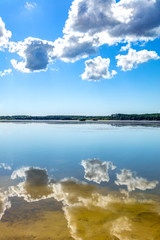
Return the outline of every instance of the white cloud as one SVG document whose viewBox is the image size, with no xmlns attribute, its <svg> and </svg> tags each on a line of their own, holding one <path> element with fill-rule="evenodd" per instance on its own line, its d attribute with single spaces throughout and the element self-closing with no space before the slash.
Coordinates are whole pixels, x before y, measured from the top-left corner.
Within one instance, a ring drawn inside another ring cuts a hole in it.
<svg viewBox="0 0 160 240">
<path fill-rule="evenodd" d="M 27 38 L 23 41 L 15 43 L 10 42 L 9 52 L 16 52 L 23 60 L 12 59 L 11 62 L 14 68 L 22 72 L 33 72 L 46 71 L 49 63 L 55 59 L 60 59 L 66 62 L 74 62 L 80 59 L 97 54 L 97 48 L 105 44 L 111 45 L 119 43 L 128 43 L 127 45 L 122 47 L 121 52 L 130 49 L 127 56 L 119 55 L 116 57 L 118 61 L 117 65 L 122 67 L 124 71 L 130 70 L 135 67 L 140 63 L 148 61 L 150 59 L 158 59 L 158 55 L 154 52 L 145 50 L 136 52 L 130 48 L 130 43 L 140 41 L 142 42 L 152 40 L 160 36 L 160 4 L 159 0 L 122 0 L 118 1 L 114 0 L 73 0 L 63 31 L 63 37 L 58 39 L 53 42 L 30 37 Z M 112 78 L 116 73 L 116 71 L 109 71 L 110 59 L 102 59 L 100 56 L 92 60 L 88 60 L 85 62 L 86 66 L 85 72 L 81 75 L 83 80 L 84 79 L 96 81 L 102 78 Z M 0 44 L 1 42 L 1 34 L 3 37 L 2 43 L 6 43 L 11 36 L 11 32 L 6 30 L 4 24 L 1 19 L 0 24 Z M 32 10 L 37 4 L 34 2 L 26 2 L 25 6 L 28 10 Z"/>
<path fill-rule="evenodd" d="M 96 54 L 97 50 L 95 46 L 92 46 L 92 39 L 88 38 L 84 38 L 80 36 L 72 35 L 65 35 L 64 38 L 59 38 L 54 42 L 53 57 L 56 59 L 60 59 L 65 62 L 74 62 L 80 59 L 85 58 L 90 55 Z"/>
<path fill-rule="evenodd" d="M 110 59 L 108 58 L 102 58 L 99 56 L 93 59 L 91 59 L 86 61 L 85 64 L 85 71 L 81 76 L 83 80 L 96 81 L 100 80 L 101 79 L 109 79 L 113 77 L 116 73 L 115 69 L 114 71 L 113 69 L 111 73 L 109 70 L 110 63 Z"/>
<path fill-rule="evenodd" d="M 129 51 L 127 55 L 117 55 L 116 58 L 118 60 L 117 62 L 117 66 L 122 68 L 123 71 L 127 71 L 137 67 L 137 65 L 148 61 L 151 59 L 157 60 L 160 59 L 160 58 L 155 51 L 149 51 L 145 50 L 137 51 L 133 49 L 129 49 Z"/>
<path fill-rule="evenodd" d="M 63 30 L 64 36 L 55 41 L 55 57 L 60 58 L 66 61 L 74 61 L 87 56 L 95 53 L 96 48 L 104 44 L 112 45 L 112 44 L 124 42 L 148 41 L 160 37 L 160 4 L 159 0 L 120 0 L 118 3 L 114 0 L 74 0 L 72 3 L 67 21 Z"/>
<path fill-rule="evenodd" d="M 12 34 L 11 33 L 9 30 L 6 30 L 4 22 L 2 20 L 0 16 L 0 50 L 2 50 L 8 46 L 9 39 L 10 39 Z"/>
<path fill-rule="evenodd" d="M 25 4 L 25 8 L 28 10 L 30 10 L 34 9 L 37 5 L 34 1 L 33 3 L 26 2 Z"/>
<path fill-rule="evenodd" d="M 53 42 L 48 41 L 29 37 L 30 38 L 26 38 L 23 42 L 21 41 L 16 43 L 14 42 L 10 42 L 9 52 L 17 52 L 17 54 L 24 60 L 19 62 L 17 60 L 13 59 L 12 58 L 11 62 L 14 68 L 22 72 L 27 72 L 25 73 L 43 71 L 47 70 L 48 65 L 51 60 L 52 62 Z"/>
<path fill-rule="evenodd" d="M 126 45 L 121 47 L 120 51 L 125 51 L 130 49 L 131 47 L 131 43 L 130 42 Z"/>
<path fill-rule="evenodd" d="M 126 185 L 129 192 L 134 190 L 139 189 L 144 191 L 148 189 L 154 189 L 159 182 L 157 181 L 148 181 L 147 179 L 140 177 L 134 176 L 132 172 L 129 170 L 124 169 L 120 171 L 122 172 L 121 173 L 116 175 L 117 177 L 117 181 L 116 179 L 115 184 L 120 185 Z"/>
<path fill-rule="evenodd" d="M 13 69 L 7 69 L 3 71 L 0 71 L 0 76 L 3 77 L 3 76 L 11 74 L 12 70 Z"/>
<path fill-rule="evenodd" d="M 97 48 L 105 44 L 111 45 L 119 43 L 128 43 L 127 45 L 122 47 L 120 51 L 125 51 L 129 49 L 129 53 L 126 55 L 119 55 L 115 58 L 118 60 L 117 66 L 121 66 L 123 71 L 131 70 L 139 64 L 147 61 L 150 59 L 159 59 L 158 55 L 153 51 L 144 50 L 137 52 L 130 48 L 132 42 L 154 40 L 160 36 L 160 4 L 159 0 L 122 0 L 118 1 L 114 0 L 73 0 L 63 31 L 63 37 L 58 39 L 53 42 L 36 38 L 29 37 L 22 41 L 16 43 L 14 42 L 9 43 L 9 52 L 15 52 L 20 56 L 21 60 L 15 59 L 11 59 L 12 66 L 19 71 L 28 73 L 33 72 L 46 71 L 49 63 L 56 59 L 60 59 L 66 62 L 74 62 L 80 59 L 97 54 Z M 113 70 L 109 72 L 110 58 L 102 59 L 100 56 L 91 60 L 87 60 L 85 63 L 86 67 L 85 72 L 81 75 L 83 80 L 84 79 L 96 81 L 102 78 L 112 78 L 117 72 Z M 11 32 L 6 30 L 2 20 L 0 17 L 0 49 L 8 46 L 9 39 L 11 36 Z M 26 9 L 31 10 L 36 7 L 37 3 L 28 1 L 24 4 Z M 5 70 L 7 72 L 0 72 L 0 76 L 10 73 Z"/>
<path fill-rule="evenodd" d="M 85 179 L 90 180 L 88 181 L 93 181 L 99 184 L 102 182 L 108 182 L 110 180 L 108 170 L 114 170 L 116 168 L 113 164 L 112 162 L 101 162 L 100 160 L 96 159 L 89 159 L 87 160 L 83 160 L 81 164 L 84 167 L 85 171 Z"/>
</svg>

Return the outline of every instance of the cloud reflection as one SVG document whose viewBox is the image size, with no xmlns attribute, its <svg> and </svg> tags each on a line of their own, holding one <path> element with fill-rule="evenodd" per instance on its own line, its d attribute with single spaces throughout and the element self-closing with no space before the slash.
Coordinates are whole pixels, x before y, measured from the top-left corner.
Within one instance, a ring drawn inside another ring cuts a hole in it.
<svg viewBox="0 0 160 240">
<path fill-rule="evenodd" d="M 116 168 L 113 164 L 112 162 L 101 162 L 100 160 L 96 159 L 90 159 L 86 160 L 83 160 L 81 163 L 85 170 L 85 174 L 84 178 L 88 180 L 88 181 L 92 181 L 97 183 L 100 184 L 102 182 L 109 182 L 109 180 L 110 180 L 108 171 L 110 170 L 114 170 Z"/>
<path fill-rule="evenodd" d="M 5 170 L 12 170 L 11 166 L 10 166 L 5 163 L 0 163 L 0 168 L 4 169 Z"/>
<path fill-rule="evenodd" d="M 68 179 L 64 182 L 55 183 L 53 187 L 54 189 L 54 197 L 57 201 L 61 201 L 63 204 L 63 209 L 67 220 L 71 235 L 76 240 L 83 240 L 92 239 L 97 240 L 101 239 L 116 240 L 147 239 L 153 239 L 160 234 L 159 225 L 155 224 L 160 221 L 160 217 L 158 209 L 158 202 L 148 200 L 135 194 L 134 197 L 128 196 L 119 192 L 112 193 L 108 191 L 104 194 L 102 194 L 100 188 L 90 185 L 74 181 Z"/>
<path fill-rule="evenodd" d="M 116 237 L 116 239 L 122 239 L 122 235 L 123 236 L 123 240 L 129 240 L 129 238 L 125 235 L 131 235 L 132 233 L 132 224 L 130 220 L 126 217 L 121 217 L 119 218 L 114 221 L 113 221 L 110 232 L 111 234 L 112 235 Z"/>
<path fill-rule="evenodd" d="M 6 192 L 4 193 L 0 193 L 0 220 L 1 220 L 6 210 L 10 208 L 11 206 L 11 204 L 9 200 L 8 201 L 8 196 Z"/>
<path fill-rule="evenodd" d="M 154 189 L 159 182 L 157 181 L 148 181 L 147 179 L 140 177 L 134 176 L 133 172 L 132 172 L 129 170 L 124 169 L 120 171 L 122 172 L 121 173 L 116 175 L 117 177 L 117 181 L 116 179 L 115 184 L 120 185 L 126 185 L 129 192 L 133 191 L 137 189 L 145 191 L 145 190 L 150 189 Z"/>
<path fill-rule="evenodd" d="M 156 239 L 156 237 L 160 235 L 159 225 L 160 219 L 159 208 L 160 198 L 151 201 L 148 194 L 138 195 L 138 193 L 134 193 L 134 197 L 130 192 L 136 189 L 144 190 L 149 189 L 153 189 L 159 183 L 156 181 L 149 181 L 141 177 L 137 177 L 129 170 L 122 169 L 120 174 L 116 174 L 117 179 L 114 184 L 127 186 L 128 192 L 124 190 L 120 191 L 112 191 L 103 186 L 87 184 L 86 182 L 82 182 L 74 178 L 67 178 L 57 182 L 50 179 L 48 175 L 47 170 L 36 167 L 25 167 L 12 172 L 11 179 L 19 179 L 22 181 L 15 186 L 9 187 L 8 193 L 0 194 L 0 218 L 2 217 L 6 209 L 11 206 L 8 197 L 20 197 L 29 202 L 33 202 L 45 199 L 52 198 L 62 203 L 64 214 L 68 224 L 72 238 L 76 240 L 97 240 L 101 239 L 116 240 L 147 239 Z M 83 160 L 82 165 L 85 170 L 85 179 L 99 183 L 103 181 L 109 182 L 109 170 L 114 170 L 115 168 L 112 162 L 102 162 L 97 159 L 91 159 L 87 160 Z"/>
<path fill-rule="evenodd" d="M 13 172 L 12 176 L 11 174 L 11 179 L 22 178 L 24 178 L 24 182 L 19 183 L 17 186 L 14 186 L 10 187 L 10 196 L 14 196 L 23 197 L 27 202 L 40 201 L 38 200 L 49 198 L 53 196 L 53 191 L 52 184 L 50 184 L 50 181 L 46 169 L 35 168 L 31 167 L 33 168 L 26 167 L 28 168 L 22 168 Z"/>
</svg>

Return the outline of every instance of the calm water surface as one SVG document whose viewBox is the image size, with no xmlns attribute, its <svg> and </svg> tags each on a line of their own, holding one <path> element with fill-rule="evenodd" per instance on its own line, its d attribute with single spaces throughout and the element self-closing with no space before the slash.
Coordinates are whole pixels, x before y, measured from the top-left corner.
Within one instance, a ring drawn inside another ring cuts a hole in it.
<svg viewBox="0 0 160 240">
<path fill-rule="evenodd" d="M 72 124 L 20 123 L 0 123 L 0 236 L 0 240 L 68 240 L 66 239 L 86 240 L 160 240 L 160 127 L 154 125 L 146 126 L 131 126 L 104 124 Z"/>
</svg>

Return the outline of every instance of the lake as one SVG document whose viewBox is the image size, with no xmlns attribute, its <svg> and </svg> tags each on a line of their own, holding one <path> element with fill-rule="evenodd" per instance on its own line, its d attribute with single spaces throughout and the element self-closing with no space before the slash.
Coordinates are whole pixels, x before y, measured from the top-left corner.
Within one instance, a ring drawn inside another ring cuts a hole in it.
<svg viewBox="0 0 160 240">
<path fill-rule="evenodd" d="M 0 240 L 74 240 L 160 240 L 160 234 L 160 124 L 155 124 L 142 125 L 138 124 L 94 123 L 70 124 L 28 123 L 0 123 L 0 236 Z"/>
</svg>

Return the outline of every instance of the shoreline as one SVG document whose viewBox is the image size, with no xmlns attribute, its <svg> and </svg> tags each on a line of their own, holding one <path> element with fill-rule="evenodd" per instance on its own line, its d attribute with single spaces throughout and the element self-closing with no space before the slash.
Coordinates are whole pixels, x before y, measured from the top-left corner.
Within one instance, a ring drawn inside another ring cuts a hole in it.
<svg viewBox="0 0 160 240">
<path fill-rule="evenodd" d="M 40 123 L 57 124 L 111 124 L 130 125 L 155 125 L 155 124 L 160 126 L 160 121 L 142 120 L 95 120 L 97 121 L 91 120 L 87 120 L 83 121 L 77 120 L 0 120 L 0 123 Z"/>
</svg>

